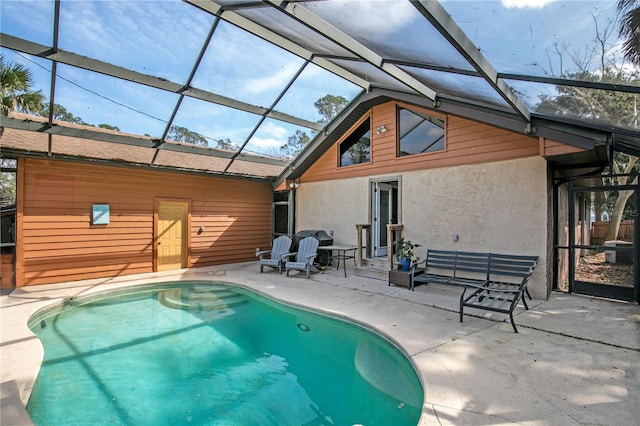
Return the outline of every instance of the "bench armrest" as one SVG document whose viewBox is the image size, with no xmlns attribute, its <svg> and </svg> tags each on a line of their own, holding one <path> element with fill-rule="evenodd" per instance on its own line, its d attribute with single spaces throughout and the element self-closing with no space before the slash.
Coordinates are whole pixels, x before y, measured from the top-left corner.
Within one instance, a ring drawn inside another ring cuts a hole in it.
<svg viewBox="0 0 640 426">
<path fill-rule="evenodd" d="M 412 262 L 410 268 L 411 275 L 414 275 L 415 271 L 418 266 L 418 265 L 422 264 L 426 264 L 427 260 L 425 258 L 425 260 L 418 262 Z"/>
</svg>

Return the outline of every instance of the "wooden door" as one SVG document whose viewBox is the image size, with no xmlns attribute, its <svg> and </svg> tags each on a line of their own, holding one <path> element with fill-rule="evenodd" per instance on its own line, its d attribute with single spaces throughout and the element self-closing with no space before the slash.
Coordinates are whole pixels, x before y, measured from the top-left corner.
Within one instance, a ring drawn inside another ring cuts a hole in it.
<svg viewBox="0 0 640 426">
<path fill-rule="evenodd" d="M 188 219 L 189 207 L 187 202 L 183 201 L 157 201 L 156 208 L 157 222 L 155 239 L 156 243 L 156 271 L 161 271 L 185 268 L 188 266 L 187 258 L 188 244 Z"/>
</svg>

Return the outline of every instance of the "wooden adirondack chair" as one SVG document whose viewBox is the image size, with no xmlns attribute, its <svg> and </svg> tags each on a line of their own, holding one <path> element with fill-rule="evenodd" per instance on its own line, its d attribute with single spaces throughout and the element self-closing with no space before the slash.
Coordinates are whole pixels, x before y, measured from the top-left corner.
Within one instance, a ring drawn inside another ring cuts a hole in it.
<svg viewBox="0 0 640 426">
<path fill-rule="evenodd" d="M 255 255 L 259 257 L 260 272 L 263 273 L 263 267 L 266 266 L 277 269 L 282 273 L 282 268 L 284 261 L 283 254 L 287 253 L 290 249 L 293 240 L 287 236 L 280 236 L 273 241 L 272 248 L 271 250 L 258 251 Z"/>
<path fill-rule="evenodd" d="M 286 257 L 295 255 L 295 261 L 286 261 L 285 268 L 287 276 L 289 276 L 289 271 L 292 270 L 306 271 L 307 278 L 309 278 L 312 271 L 316 271 L 313 265 L 313 261 L 317 255 L 317 250 L 320 242 L 314 237 L 306 237 L 300 241 L 297 252 L 291 253 L 282 257 Z"/>
</svg>

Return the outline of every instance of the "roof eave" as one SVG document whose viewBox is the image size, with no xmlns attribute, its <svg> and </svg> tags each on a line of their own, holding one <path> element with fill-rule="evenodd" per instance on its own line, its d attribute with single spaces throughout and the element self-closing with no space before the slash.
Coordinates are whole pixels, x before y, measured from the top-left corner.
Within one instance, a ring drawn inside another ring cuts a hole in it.
<svg viewBox="0 0 640 426">
<path fill-rule="evenodd" d="M 373 87 L 371 91 L 362 93 L 337 117 L 321 131 L 274 181 L 274 188 L 278 187 L 285 181 L 299 178 L 316 161 L 359 119 L 373 106 L 394 100 L 401 101 L 455 115 L 533 137 L 541 137 L 592 151 L 596 146 L 610 143 L 612 138 L 612 130 L 586 126 L 575 123 L 560 122 L 544 116 L 532 116 L 529 124 L 513 111 L 464 102 L 453 98 L 439 97 L 437 103 L 423 96 Z"/>
</svg>

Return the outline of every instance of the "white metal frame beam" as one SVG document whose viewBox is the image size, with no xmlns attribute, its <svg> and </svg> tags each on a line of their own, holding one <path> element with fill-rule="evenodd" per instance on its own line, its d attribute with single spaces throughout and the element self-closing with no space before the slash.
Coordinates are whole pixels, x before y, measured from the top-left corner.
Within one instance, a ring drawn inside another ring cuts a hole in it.
<svg viewBox="0 0 640 426">
<path fill-rule="evenodd" d="M 212 103 L 262 116 L 264 116 L 296 125 L 317 130 L 321 130 L 323 126 L 317 123 L 275 111 L 268 111 L 266 108 L 243 102 L 200 89 L 185 86 L 165 79 L 144 74 L 108 63 L 62 50 L 55 50 L 49 47 L 0 32 L 0 46 L 31 55 L 50 60 L 56 63 L 61 63 L 140 84 L 154 88 L 198 99 Z"/>
<path fill-rule="evenodd" d="M 521 117 L 527 122 L 531 121 L 530 111 L 529 110 L 503 79 L 499 78 L 497 72 L 480 52 L 480 49 L 470 40 L 453 19 L 446 11 L 439 2 L 435 1 L 417 0 L 409 0 L 417 9 L 451 44 L 481 75 L 499 94 L 513 109 Z"/>
<path fill-rule="evenodd" d="M 393 64 L 384 62 L 384 58 L 365 46 L 342 31 L 310 11 L 300 3 L 275 0 L 264 0 L 281 10 L 288 15 L 311 28 L 326 38 L 332 41 L 338 45 L 348 50 L 357 56 L 377 67 L 419 93 L 435 102 L 437 93 L 432 89 L 425 85 L 397 66 Z"/>
<path fill-rule="evenodd" d="M 271 43 L 321 67 L 369 91 L 370 82 L 336 65 L 324 58 L 317 56 L 311 51 L 264 27 L 255 22 L 244 17 L 232 10 L 225 10 L 222 6 L 211 0 L 182 0 L 206 12 L 210 13 Z"/>
</svg>

